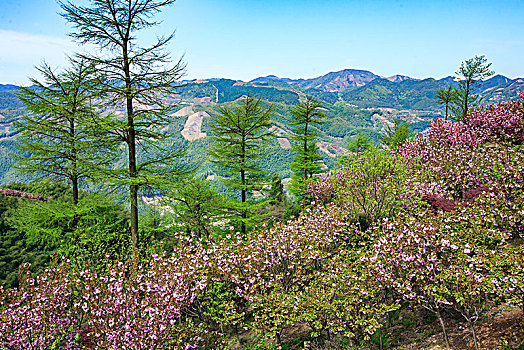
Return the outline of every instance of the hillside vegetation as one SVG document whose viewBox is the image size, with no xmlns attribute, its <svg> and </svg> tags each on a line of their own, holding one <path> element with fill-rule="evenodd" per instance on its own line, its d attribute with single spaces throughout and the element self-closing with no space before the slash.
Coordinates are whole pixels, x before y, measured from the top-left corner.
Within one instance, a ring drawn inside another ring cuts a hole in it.
<svg viewBox="0 0 524 350">
<path fill-rule="evenodd" d="M 176 89 L 175 100 L 182 106 L 192 106 L 195 111 L 204 111 L 211 115 L 216 112 L 217 107 L 228 104 L 249 94 L 261 97 L 265 101 L 274 104 L 276 113 L 274 120 L 275 125 L 287 131 L 284 121 L 290 118 L 288 108 L 307 95 L 315 97 L 322 101 L 327 116 L 325 124 L 319 127 L 319 140 L 340 147 L 345 146 L 357 133 L 362 132 L 378 142 L 380 133 L 384 131 L 388 124 L 397 118 L 410 121 L 412 129 L 417 132 L 427 129 L 434 118 L 443 115 L 443 107 L 436 102 L 435 95 L 436 91 L 455 83 L 448 78 L 437 80 L 431 78 L 423 80 L 408 78 L 396 81 L 391 81 L 367 71 L 346 70 L 330 73 L 318 78 L 293 80 L 275 77 L 259 78 L 247 83 L 224 79 L 190 82 Z M 1 85 L 0 98 L 0 151 L 8 155 L 17 152 L 16 129 L 12 122 L 27 112 L 16 94 L 18 87 L 11 85 Z M 479 92 L 484 96 L 484 104 L 515 99 L 524 87 L 522 79 L 511 80 L 499 75 L 484 82 Z M 270 153 L 279 155 L 268 160 L 270 170 L 282 177 L 288 177 L 287 164 L 284 160 L 291 158 L 291 153 L 287 150 L 278 147 L 276 141 Z M 21 180 L 25 177 L 11 168 L 13 162 L 7 156 L 0 159 L 0 183 L 5 184 Z M 172 117 L 169 130 L 173 132 L 173 142 L 184 143 L 181 133 L 187 115 Z M 207 141 L 197 140 L 190 144 L 192 159 L 201 159 L 206 150 Z M 210 129 L 204 117 L 201 132 L 210 135 Z M 201 168 L 202 173 L 212 173 L 211 167 L 204 161 Z M 330 167 L 333 163 L 331 157 L 323 152 L 323 160 Z M 288 133 L 280 136 L 289 139 L 291 135 Z"/>
<path fill-rule="evenodd" d="M 368 71 L 348 69 L 311 79 L 289 79 L 270 76 L 246 82 L 223 79 L 181 81 L 186 63 L 172 58 L 167 48 L 174 35 L 146 35 L 161 22 L 154 17 L 176 0 L 93 0 L 85 2 L 59 1 L 60 13 L 71 29 L 70 36 L 87 49 L 69 57 L 67 67 L 55 69 L 45 62 L 36 68 L 39 78 L 30 78 L 31 87 L 0 86 L 0 350 L 289 349 L 524 349 L 524 81 L 496 76 L 484 55 L 462 61 L 454 77 L 421 80 L 399 75 L 384 78 Z"/>
<path fill-rule="evenodd" d="M 56 256 L 52 266 L 36 276 L 31 274 L 29 264 L 22 266 L 20 288 L 3 290 L 0 311 L 0 339 L 5 344 L 67 344 L 76 348 L 112 349 L 139 346 L 149 348 L 304 348 L 390 348 L 405 345 L 407 333 L 416 325 L 423 328 L 435 320 L 438 343 L 443 347 L 460 348 L 466 346 L 484 349 L 517 349 L 523 345 L 522 323 L 495 343 L 482 332 L 498 306 L 518 311 L 524 306 L 523 179 L 524 103 L 521 99 L 476 110 L 460 123 L 436 119 L 424 136 L 419 135 L 393 151 L 375 148 L 344 158 L 342 166 L 309 183 L 307 190 L 312 200 L 298 215 L 281 222 L 265 222 L 243 235 L 232 226 L 214 237 L 196 236 L 150 221 L 144 227 L 142 257 L 136 270 L 125 261 L 130 251 L 115 249 L 126 239 L 113 223 L 94 236 L 88 220 L 82 227 L 91 237 L 79 232 L 82 244 L 58 240 L 59 251 L 70 258 Z M 20 195 L 16 205 L 7 203 L 13 210 L 29 200 Z M 459 321 L 465 328 L 457 334 L 454 323 Z M 81 256 L 97 264 L 79 264 Z M 410 342 L 424 342 L 425 338 L 410 338 Z M 89 248 L 95 239 L 97 250 Z"/>
</svg>

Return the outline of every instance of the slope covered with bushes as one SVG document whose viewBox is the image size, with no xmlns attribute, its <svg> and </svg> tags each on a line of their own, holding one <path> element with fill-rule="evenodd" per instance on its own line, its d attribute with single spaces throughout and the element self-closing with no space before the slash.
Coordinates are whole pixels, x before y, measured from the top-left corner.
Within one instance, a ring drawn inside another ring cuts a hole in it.
<svg viewBox="0 0 524 350">
<path fill-rule="evenodd" d="M 394 151 L 375 149 L 348 157 L 338 169 L 322 175 L 308 187 L 311 203 L 299 216 L 284 223 L 264 223 L 243 235 L 231 229 L 224 237 L 204 240 L 182 233 L 172 234 L 169 249 L 152 248 L 143 254 L 141 261 L 108 261 L 96 270 L 87 265 L 79 266 L 57 257 L 54 265 L 36 277 L 23 270 L 20 288 L 2 291 L 0 301 L 0 343 L 7 349 L 47 348 L 104 349 L 270 348 L 343 347 L 379 348 L 396 345 L 391 326 L 404 327 L 397 319 L 415 311 L 426 310 L 426 318 L 436 318 L 442 333 L 441 345 L 450 347 L 447 331 L 454 321 L 463 322 L 469 328 L 467 341 L 472 347 L 483 348 L 479 325 L 489 315 L 487 311 L 501 305 L 518 310 L 524 308 L 524 153 L 522 148 L 524 117 L 522 100 L 474 111 L 462 122 L 434 121 L 429 131 Z M 507 338 L 504 346 L 516 348 L 523 339 Z"/>
</svg>

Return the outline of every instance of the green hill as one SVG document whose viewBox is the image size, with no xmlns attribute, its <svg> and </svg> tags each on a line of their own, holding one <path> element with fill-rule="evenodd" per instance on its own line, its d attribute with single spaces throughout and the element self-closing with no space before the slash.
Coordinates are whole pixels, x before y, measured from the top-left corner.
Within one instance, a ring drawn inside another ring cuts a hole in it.
<svg viewBox="0 0 524 350">
<path fill-rule="evenodd" d="M 290 175 L 289 164 L 293 152 L 286 147 L 291 139 L 286 123 L 290 117 L 289 108 L 307 95 L 311 95 L 321 100 L 327 117 L 326 123 L 319 128 L 319 140 L 324 146 L 323 161 L 328 167 L 335 164 L 337 153 L 354 136 L 360 131 L 379 143 L 379 135 L 391 121 L 397 118 L 409 120 L 415 133 L 426 129 L 434 118 L 442 114 L 444 108 L 437 104 L 434 95 L 437 90 L 456 83 L 451 76 L 438 80 L 431 78 L 421 80 L 399 75 L 387 78 L 380 77 L 369 71 L 347 69 L 310 79 L 292 79 L 270 76 L 258 78 L 248 82 L 237 81 L 229 79 L 214 79 L 181 82 L 172 100 L 189 112 L 181 111 L 175 116 L 168 130 L 173 134 L 172 144 L 190 144 L 185 160 L 201 164 L 199 171 L 205 175 L 213 174 L 213 167 L 207 159 L 207 151 L 211 142 L 210 116 L 218 112 L 216 107 L 230 105 L 236 100 L 250 94 L 261 97 L 267 104 L 272 103 L 275 111 L 274 122 L 278 135 L 271 144 L 268 158 L 264 160 L 268 171 L 277 173 L 284 178 Z M 26 111 L 16 95 L 17 85 L 0 85 L 0 184 L 28 180 L 13 168 L 12 153 L 17 152 L 16 131 L 12 123 Z M 485 97 L 485 104 L 518 98 L 518 93 L 524 89 L 524 79 L 511 79 L 498 75 L 486 81 L 480 91 Z M 205 112 L 201 127 L 201 134 L 207 136 L 188 142 L 181 134 L 189 115 L 197 112 Z"/>
</svg>

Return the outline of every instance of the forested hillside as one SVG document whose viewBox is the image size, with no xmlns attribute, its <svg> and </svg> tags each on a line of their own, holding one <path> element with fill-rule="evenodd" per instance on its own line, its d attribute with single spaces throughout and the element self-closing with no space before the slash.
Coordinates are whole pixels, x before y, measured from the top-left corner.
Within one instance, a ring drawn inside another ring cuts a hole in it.
<svg viewBox="0 0 524 350">
<path fill-rule="evenodd" d="M 343 158 L 340 168 L 308 183 L 309 204 L 282 221 L 262 221 L 243 235 L 232 226 L 220 228 L 187 220 L 192 230 L 180 232 L 177 226 L 165 225 L 172 217 L 150 211 L 142 225 L 139 270 L 125 262 L 130 254 L 126 212 L 98 197 L 90 201 L 91 194 L 82 194 L 82 206 L 71 212 L 67 190 L 47 185 L 39 188 L 23 186 L 2 191 L 2 251 L 5 258 L 1 270 L 6 285 L 15 283 L 14 266 L 22 261 L 32 262 L 31 271 L 37 272 L 47 265 L 50 250 L 70 257 L 64 260 L 55 255 L 53 267 L 38 275 L 36 285 L 27 265 L 23 265 L 21 290 L 7 290 L 0 310 L 2 342 L 20 342 L 25 336 L 22 321 L 50 340 L 82 347 L 111 348 L 109 337 L 118 337 L 123 348 L 129 342 L 120 336 L 123 328 L 131 327 L 129 344 L 178 344 L 200 348 L 300 348 L 310 346 L 325 348 L 368 348 L 414 346 L 428 348 L 440 344 L 441 348 L 518 349 L 523 346 L 523 228 L 524 218 L 523 186 L 524 95 L 520 101 L 503 103 L 470 114 L 460 123 L 436 119 L 426 133 L 392 149 L 368 148 Z M 185 184 L 185 199 L 204 206 L 196 217 L 186 210 L 185 218 L 216 220 L 224 215 L 220 198 L 201 183 Z M 265 216 L 288 201 L 272 186 L 272 205 L 256 209 Z M 173 201 L 168 204 L 176 215 L 184 209 Z M 79 219 L 77 228 L 65 226 L 73 218 Z M 68 328 L 54 328 L 58 318 Z M 69 298 L 80 299 L 69 306 L 63 303 Z M 428 333 L 413 334 L 413 327 Z M 36 315 L 33 306 L 46 313 Z M 25 308 L 30 297 L 32 308 Z M 42 229 L 55 236 L 43 235 Z"/>
<path fill-rule="evenodd" d="M 182 86 L 176 89 L 170 101 L 179 105 L 178 110 L 190 106 L 194 112 L 203 111 L 212 116 L 219 107 L 248 95 L 258 96 L 264 100 L 275 105 L 276 114 L 273 120 L 276 126 L 284 130 L 282 137 L 290 139 L 290 134 L 286 132 L 286 120 L 290 117 L 288 109 L 306 95 L 313 96 L 321 100 L 327 116 L 325 124 L 319 126 L 319 140 L 332 145 L 336 148 L 345 147 L 357 133 L 362 132 L 378 143 L 380 133 L 397 118 L 411 122 L 411 128 L 416 132 L 425 131 L 433 119 L 443 115 L 443 107 L 437 103 L 435 96 L 436 91 L 457 83 L 446 78 L 441 80 L 429 79 L 422 80 L 410 79 L 391 81 L 366 71 L 345 70 L 328 74 L 320 78 L 295 80 L 274 77 L 256 79 L 249 83 L 241 82 L 225 79 L 217 79 L 185 82 Z M 6 184 L 26 178 L 12 169 L 13 162 L 10 155 L 17 152 L 16 141 L 16 128 L 13 122 L 27 112 L 16 94 L 18 87 L 11 85 L 3 85 L 0 94 L 0 151 L 7 156 L 0 158 L 0 183 Z M 524 87 L 522 79 L 511 80 L 499 75 L 485 81 L 478 90 L 484 97 L 483 103 L 490 103 L 515 99 Z M 289 176 L 286 159 L 290 160 L 291 154 L 287 149 L 278 146 L 276 139 L 269 154 L 274 155 L 267 161 L 271 170 L 284 178 Z M 191 142 L 190 150 L 191 159 L 197 159 L 203 162 L 201 169 L 202 173 L 212 173 L 212 169 L 205 159 L 206 147 L 210 143 L 202 138 Z M 174 113 L 168 129 L 172 132 L 173 142 L 185 143 L 181 132 L 189 114 Z M 328 88 L 333 81 L 341 82 L 341 78 L 360 82 L 353 84 L 346 84 L 333 91 Z M 339 156 L 339 153 L 322 154 L 324 162 L 329 166 L 334 165 L 332 155 Z M 208 119 L 204 118 L 200 129 L 203 134 L 210 135 Z M 352 72 L 357 75 L 347 76 Z M 359 75 L 366 78 L 357 79 Z"/>
<path fill-rule="evenodd" d="M 485 55 L 463 60 L 454 75 L 441 79 L 417 79 L 402 75 L 383 77 L 365 70 L 347 69 L 314 78 L 290 79 L 272 75 L 247 82 L 225 79 L 182 81 L 187 66 L 182 59 L 173 58 L 168 50 L 175 33 L 163 36 L 151 31 L 169 17 L 158 14 L 176 0 L 93 0 L 57 2 L 72 39 L 86 50 L 67 56 L 67 63 L 57 68 L 45 62 L 37 66 L 28 86 L 0 85 L 0 350 L 335 349 L 427 349 L 524 350 L 524 80 L 496 75 Z M 236 43 L 227 37 L 228 50 Z"/>
</svg>

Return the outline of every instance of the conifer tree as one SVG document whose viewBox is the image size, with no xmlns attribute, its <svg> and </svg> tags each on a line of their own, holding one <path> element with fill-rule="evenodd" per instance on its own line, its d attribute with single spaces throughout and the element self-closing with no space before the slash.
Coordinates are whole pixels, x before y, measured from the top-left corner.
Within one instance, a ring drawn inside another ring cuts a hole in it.
<svg viewBox="0 0 524 350">
<path fill-rule="evenodd" d="M 491 63 L 488 63 L 484 55 L 480 56 L 475 56 L 474 58 L 463 61 L 456 73 L 460 78 L 459 86 L 455 91 L 453 110 L 455 115 L 455 120 L 460 120 L 464 119 L 470 109 L 480 104 L 482 97 L 476 93 L 476 90 L 484 79 L 494 74 L 494 72 L 490 70 Z"/>
<path fill-rule="evenodd" d="M 355 153 L 360 154 L 368 150 L 373 146 L 373 142 L 369 137 L 369 136 L 361 132 L 360 132 L 351 139 L 347 146 L 347 149 L 351 152 Z"/>
<path fill-rule="evenodd" d="M 275 205 L 273 204 L 281 203 L 284 199 L 285 198 L 284 187 L 282 180 L 278 175 L 279 174 L 273 174 L 271 178 L 269 189 L 268 197 L 269 199 L 269 203 Z"/>
<path fill-rule="evenodd" d="M 437 98 L 437 102 L 440 104 L 445 106 L 445 118 L 447 121 L 449 114 L 449 109 L 452 103 L 456 97 L 456 91 L 450 84 L 447 89 L 440 89 L 436 91 L 435 96 Z"/>
<path fill-rule="evenodd" d="M 100 144 L 93 143 L 85 126 L 85 121 L 91 118 L 93 114 L 91 89 L 94 70 L 92 65 L 82 59 L 70 58 L 71 68 L 58 73 L 45 63 L 36 69 L 43 75 L 43 81 L 32 78 L 32 87 L 22 87 L 18 95 L 30 112 L 21 118 L 16 125 L 21 131 L 18 137 L 21 143 L 22 155 L 17 156 L 19 169 L 33 174 L 38 177 L 49 177 L 61 181 L 68 181 L 71 185 L 74 205 L 78 205 L 79 195 L 79 181 L 88 175 L 89 169 L 84 165 L 88 164 L 93 152 Z"/>
<path fill-rule="evenodd" d="M 273 113 L 273 107 L 263 107 L 261 99 L 252 96 L 242 99 L 234 108 L 220 107 L 218 114 L 212 117 L 212 135 L 214 143 L 209 152 L 213 163 L 217 166 L 219 171 L 224 177 L 224 182 L 226 186 L 240 196 L 240 200 L 234 208 L 237 213 L 237 218 L 240 222 L 241 232 L 245 234 L 249 223 L 254 219 L 253 210 L 262 204 L 254 201 L 253 194 L 254 189 L 259 191 L 265 178 L 265 171 L 258 161 L 266 155 L 265 149 L 268 139 L 274 134 L 269 130 Z"/>
<path fill-rule="evenodd" d="M 62 16 L 75 27 L 70 35 L 81 44 L 92 44 L 99 48 L 98 54 L 82 54 L 84 58 L 95 66 L 101 78 L 98 82 L 97 95 L 106 108 L 106 118 L 95 120 L 93 127 L 104 132 L 104 138 L 112 142 L 115 149 L 125 149 L 127 161 L 124 167 L 106 169 L 103 176 L 116 186 L 128 186 L 131 217 L 130 222 L 133 251 L 135 258 L 138 242 L 138 197 L 139 189 L 144 186 L 158 187 L 164 185 L 179 172 L 183 170 L 178 166 L 177 159 L 182 154 L 180 150 L 164 147 L 162 142 L 168 136 L 160 129 L 170 122 L 169 115 L 172 107 L 167 96 L 172 95 L 176 83 L 183 74 L 184 66 L 181 60 L 172 62 L 169 53 L 163 50 L 174 36 L 160 37 L 149 46 L 141 46 L 137 38 L 138 34 L 157 25 L 154 16 L 164 8 L 173 4 L 176 0 L 89 0 L 89 6 L 81 6 L 72 1 L 59 2 L 63 11 Z"/>
<path fill-rule="evenodd" d="M 212 240 L 214 228 L 213 223 L 220 221 L 226 216 L 227 199 L 218 191 L 217 187 L 205 180 L 193 176 L 180 182 L 175 188 L 167 197 L 166 203 L 173 212 L 175 220 L 184 227 L 186 231 L 191 232 L 199 237 Z"/>
<path fill-rule="evenodd" d="M 318 162 L 321 158 L 318 148 L 315 141 L 319 133 L 313 128 L 324 123 L 325 114 L 321 110 L 321 102 L 313 97 L 309 96 L 302 102 L 290 108 L 290 112 L 292 116 L 289 122 L 291 129 L 294 134 L 292 137 L 295 142 L 292 149 L 296 154 L 292 163 L 291 167 L 294 172 L 292 176 L 291 190 L 298 198 L 303 198 L 307 181 L 312 175 L 320 172 L 322 168 L 320 163 Z"/>
<path fill-rule="evenodd" d="M 407 140 L 414 137 L 414 133 L 410 128 L 411 123 L 399 119 L 395 119 L 393 126 L 388 126 L 386 130 L 384 135 L 380 135 L 380 138 L 384 145 L 394 150 L 402 146 L 405 142 Z"/>
</svg>

